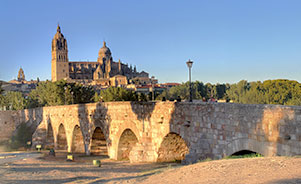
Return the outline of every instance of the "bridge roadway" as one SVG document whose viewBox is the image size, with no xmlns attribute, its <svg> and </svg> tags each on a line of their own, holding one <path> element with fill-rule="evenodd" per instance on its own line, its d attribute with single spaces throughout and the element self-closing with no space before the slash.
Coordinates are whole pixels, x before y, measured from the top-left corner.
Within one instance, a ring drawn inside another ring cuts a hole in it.
<svg viewBox="0 0 301 184">
<path fill-rule="evenodd" d="M 37 128 L 33 136 L 33 145 L 41 144 L 46 148 L 53 148 L 70 152 L 76 152 L 95 155 L 99 154 L 106 155 L 113 159 L 121 160 L 128 159 L 132 162 L 156 162 L 181 160 L 185 163 L 190 163 L 207 158 L 218 159 L 242 150 L 250 150 L 267 156 L 276 155 L 299 155 L 301 151 L 301 107 L 297 106 L 263 105 L 248 105 L 228 103 L 182 102 L 109 102 L 101 103 L 48 107 L 26 110 L 20 113 L 21 118 L 28 123 L 37 124 Z"/>
</svg>

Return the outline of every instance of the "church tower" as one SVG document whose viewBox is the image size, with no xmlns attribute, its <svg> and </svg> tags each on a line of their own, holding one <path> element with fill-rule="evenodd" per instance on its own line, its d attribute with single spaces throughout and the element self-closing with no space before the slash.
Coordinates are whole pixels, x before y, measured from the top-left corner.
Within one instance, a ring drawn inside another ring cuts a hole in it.
<svg viewBox="0 0 301 184">
<path fill-rule="evenodd" d="M 20 67 L 18 74 L 17 80 L 20 82 L 25 81 L 25 75 L 23 69 Z"/>
<path fill-rule="evenodd" d="M 55 35 L 52 41 L 52 70 L 51 68 L 52 74 L 52 80 L 53 82 L 56 81 L 69 78 L 69 70 L 68 55 L 67 42 L 62 33 L 61 32 L 60 26 L 58 25 L 56 34 Z"/>
</svg>

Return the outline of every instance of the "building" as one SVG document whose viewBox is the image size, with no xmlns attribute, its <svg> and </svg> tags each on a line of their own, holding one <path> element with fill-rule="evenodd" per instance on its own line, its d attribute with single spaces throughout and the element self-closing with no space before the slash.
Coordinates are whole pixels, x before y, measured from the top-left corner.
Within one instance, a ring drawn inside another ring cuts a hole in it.
<svg viewBox="0 0 301 184">
<path fill-rule="evenodd" d="M 20 67 L 17 77 L 17 79 L 14 79 L 8 82 L 0 81 L 1 87 L 4 91 L 5 94 L 7 92 L 10 91 L 20 92 L 23 93 L 25 96 L 28 95 L 34 88 L 35 90 L 39 81 L 37 80 L 33 80 L 27 81 L 25 78 L 24 70 L 21 68 Z"/>
<path fill-rule="evenodd" d="M 56 33 L 52 41 L 52 81 L 57 81 L 63 79 L 72 82 L 77 82 L 94 85 L 113 86 L 124 86 L 128 84 L 132 79 L 142 79 L 149 78 L 149 74 L 143 71 L 139 73 L 136 69 L 136 65 L 134 68 L 123 63 L 119 60 L 118 62 L 113 61 L 112 53 L 104 41 L 102 46 L 99 51 L 97 61 L 89 62 L 69 61 L 68 56 L 68 52 L 67 41 L 61 31 L 59 24 Z"/>
</svg>

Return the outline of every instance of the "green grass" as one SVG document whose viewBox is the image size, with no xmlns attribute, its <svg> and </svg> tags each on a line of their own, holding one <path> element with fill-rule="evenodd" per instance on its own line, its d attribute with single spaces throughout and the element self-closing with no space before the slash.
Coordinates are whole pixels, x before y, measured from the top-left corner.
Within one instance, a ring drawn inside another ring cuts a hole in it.
<svg viewBox="0 0 301 184">
<path fill-rule="evenodd" d="M 233 155 L 225 157 L 224 159 L 232 159 L 247 158 L 262 157 L 264 156 L 258 153 L 253 153 L 251 154 L 237 155 Z"/>
</svg>

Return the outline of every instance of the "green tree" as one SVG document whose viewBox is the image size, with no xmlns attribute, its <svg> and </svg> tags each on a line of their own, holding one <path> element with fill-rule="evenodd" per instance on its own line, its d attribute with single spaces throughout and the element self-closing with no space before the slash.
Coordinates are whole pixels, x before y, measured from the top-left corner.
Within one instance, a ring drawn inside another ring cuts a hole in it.
<svg viewBox="0 0 301 184">
<path fill-rule="evenodd" d="M 137 101 L 137 94 L 136 96 L 135 92 L 127 90 L 123 88 L 119 87 L 110 87 L 106 89 L 101 91 L 100 95 L 103 101 L 107 102 L 110 101 Z"/>
<path fill-rule="evenodd" d="M 16 132 L 11 138 L 11 141 L 10 145 L 11 149 L 17 149 L 21 147 L 26 147 L 27 145 L 27 141 L 31 141 L 32 140 L 32 136 L 33 132 L 31 128 L 25 123 L 22 123 L 17 127 Z"/>
<path fill-rule="evenodd" d="M 94 102 L 94 98 L 95 92 L 92 87 L 88 86 L 83 86 L 82 84 L 74 83 L 68 83 L 64 80 L 59 80 L 61 81 L 52 82 L 48 81 L 44 82 L 40 82 L 35 90 L 31 91 L 29 95 L 29 101 L 30 106 L 34 107 L 35 106 L 45 106 L 64 105 L 84 103 Z"/>
<path fill-rule="evenodd" d="M 5 103 L 6 105 L 5 100 L 5 99 L 3 95 L 4 90 L 2 88 L 2 84 L 0 84 L 0 109 L 5 107 Z"/>
<path fill-rule="evenodd" d="M 229 91 L 228 89 L 226 92 L 226 93 L 230 100 L 232 100 L 236 103 L 242 103 L 247 90 L 249 89 L 249 84 L 246 80 L 242 80 L 236 84 L 234 84 L 230 85 Z"/>
<path fill-rule="evenodd" d="M 27 106 L 27 101 L 24 97 L 21 92 L 8 91 L 5 96 L 6 102 L 5 102 L 7 107 L 12 110 L 18 110 L 25 109 Z"/>
<path fill-rule="evenodd" d="M 209 83 L 205 84 L 205 86 L 202 82 L 196 81 L 191 83 L 191 87 L 192 85 L 192 93 L 193 99 L 197 99 L 199 100 L 203 98 L 208 99 L 211 97 L 217 98 L 215 99 L 225 98 L 226 86 L 227 85 L 213 85 Z M 187 83 L 182 83 L 181 85 L 173 87 L 159 95 L 157 99 L 160 100 L 164 97 L 167 99 L 171 100 L 175 100 L 179 95 L 181 99 L 188 100 L 190 95 L 189 86 L 189 82 L 185 82 Z"/>
</svg>

